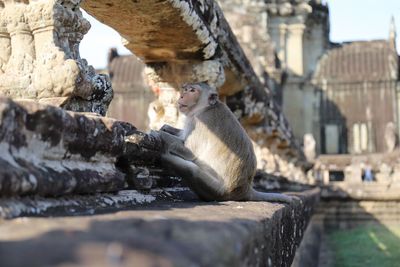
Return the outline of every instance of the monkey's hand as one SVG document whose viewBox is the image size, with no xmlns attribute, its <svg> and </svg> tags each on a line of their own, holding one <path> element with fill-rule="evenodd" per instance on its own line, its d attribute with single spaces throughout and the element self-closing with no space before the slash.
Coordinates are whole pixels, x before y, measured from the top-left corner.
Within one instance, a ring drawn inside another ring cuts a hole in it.
<svg viewBox="0 0 400 267">
<path fill-rule="evenodd" d="M 161 134 L 157 131 L 152 130 L 147 134 L 150 136 L 156 139 L 162 140 Z"/>
<path fill-rule="evenodd" d="M 160 129 L 160 131 L 166 132 L 175 136 L 180 136 L 182 131 L 183 130 L 178 129 L 166 124 L 164 124 Z"/>
</svg>

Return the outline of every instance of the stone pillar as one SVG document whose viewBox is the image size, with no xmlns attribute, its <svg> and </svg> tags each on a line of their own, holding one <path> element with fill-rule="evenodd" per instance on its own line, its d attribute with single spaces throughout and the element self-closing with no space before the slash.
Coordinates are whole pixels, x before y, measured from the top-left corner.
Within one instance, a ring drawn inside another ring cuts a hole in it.
<svg viewBox="0 0 400 267">
<path fill-rule="evenodd" d="M 18 99 L 33 99 L 43 103 L 51 104 L 75 111 L 93 112 L 105 115 L 108 105 L 112 99 L 113 94 L 109 78 L 104 75 L 97 75 L 92 67 L 87 64 L 86 60 L 80 58 L 79 51 L 79 43 L 90 28 L 89 22 L 83 18 L 79 6 L 81 0 L 67 0 L 63 1 L 53 0 L 19 1 L 0 1 L 0 95 L 6 96 Z"/>
<path fill-rule="evenodd" d="M 285 25 L 283 21 L 282 22 L 278 24 L 274 24 L 268 27 L 271 35 L 271 37 L 275 44 L 278 57 L 283 65 L 283 67 L 285 67 L 287 63 L 286 61 L 287 57 L 286 53 L 287 53 L 286 49 L 287 43 L 287 28 L 286 23 Z M 279 22 L 278 18 L 277 20 L 276 18 L 277 22 Z"/>
<path fill-rule="evenodd" d="M 5 16 L 5 12 L 3 11 L 4 7 L 4 1 L 0 1 L 0 75 L 4 72 L 5 68 L 10 56 L 11 52 L 11 45 L 10 36 L 7 30 L 7 21 Z"/>
<path fill-rule="evenodd" d="M 65 15 L 70 15 L 71 13 L 65 12 L 65 8 L 53 0 L 51 1 L 41 1 L 33 2 L 30 6 L 30 26 L 34 36 L 36 53 L 35 69 L 33 75 L 30 90 L 35 97 L 39 99 L 57 97 L 55 96 L 66 98 L 73 93 L 80 71 L 76 61 L 72 59 L 68 59 L 66 54 L 61 45 L 58 36 L 58 29 L 62 29 L 60 22 Z"/>
<path fill-rule="evenodd" d="M 346 166 L 344 171 L 345 173 L 345 177 L 344 181 L 347 183 L 361 183 L 362 181 L 362 168 L 360 163 L 353 163 L 350 165 Z"/>
<path fill-rule="evenodd" d="M 303 49 L 303 34 L 305 29 L 305 25 L 301 23 L 292 24 L 288 25 L 288 33 L 286 49 L 287 63 L 287 67 L 291 70 L 293 74 L 301 76 L 304 74 Z"/>
<path fill-rule="evenodd" d="M 177 101 L 179 97 L 179 89 L 184 83 L 197 82 L 206 82 L 211 86 L 218 88 L 224 83 L 225 79 L 224 71 L 221 63 L 217 60 L 211 60 L 209 61 L 198 62 L 178 63 L 173 62 L 165 63 L 154 63 L 148 64 L 145 71 L 147 76 L 148 82 L 150 86 L 158 98 L 150 104 L 149 109 L 150 129 L 159 129 L 162 125 L 167 124 L 178 127 L 182 127 L 184 116 L 178 112 Z"/>
<path fill-rule="evenodd" d="M 70 39 L 70 35 L 72 35 L 74 30 L 73 27 L 74 24 L 77 19 L 77 16 L 73 10 L 72 11 L 73 7 L 70 6 L 70 2 L 64 2 L 65 12 L 62 12 L 59 17 L 60 19 L 61 20 L 57 22 L 63 27 L 58 27 L 58 34 L 59 44 L 65 53 L 68 59 L 69 58 L 80 58 L 79 52 L 78 55 L 77 55 L 73 53 L 73 48 Z M 90 23 L 88 26 L 88 31 L 90 27 Z M 86 19 L 85 22 L 87 22 L 88 23 Z"/>
<path fill-rule="evenodd" d="M 33 63 L 35 55 L 33 39 L 28 22 L 27 12 L 28 8 L 27 1 L 17 1 L 5 0 L 4 2 L 5 6 L 2 12 L 2 18 L 6 20 L 7 30 L 10 36 L 11 54 L 9 59 L 4 69 L 4 74 L 0 78 L 0 90 L 3 95 L 10 96 L 20 97 L 27 94 L 27 89 L 31 82 L 31 74 L 33 70 Z"/>
<path fill-rule="evenodd" d="M 329 170 L 329 168 L 328 170 L 326 166 L 322 168 L 322 172 L 323 182 L 324 185 L 328 185 L 330 183 Z"/>
<path fill-rule="evenodd" d="M 304 147 L 303 150 L 307 160 L 310 162 L 314 162 L 316 157 L 316 142 L 312 134 L 310 133 L 308 133 L 304 135 L 303 140 Z"/>
</svg>

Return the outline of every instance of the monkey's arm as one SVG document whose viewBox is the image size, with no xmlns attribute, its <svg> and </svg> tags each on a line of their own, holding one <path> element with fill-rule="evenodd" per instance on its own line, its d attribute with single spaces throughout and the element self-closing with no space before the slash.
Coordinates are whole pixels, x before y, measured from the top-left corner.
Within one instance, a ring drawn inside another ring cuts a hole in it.
<svg viewBox="0 0 400 267">
<path fill-rule="evenodd" d="M 162 157 L 162 162 L 167 166 L 165 167 L 170 168 L 179 175 L 184 178 L 190 188 L 202 199 L 208 201 L 215 201 L 226 200 L 224 197 L 225 190 L 224 181 L 215 176 L 204 168 L 199 166 L 196 162 L 190 161 L 174 155 L 170 154 L 163 154 Z"/>
<path fill-rule="evenodd" d="M 184 144 L 183 140 L 178 137 L 168 133 L 168 132 L 159 131 L 160 136 L 164 144 L 167 148 L 167 151 L 171 154 L 182 158 L 186 160 L 193 161 L 194 161 L 196 157 L 195 156 L 192 152 L 191 150 L 184 146 Z"/>
<path fill-rule="evenodd" d="M 166 132 L 172 135 L 177 136 L 181 136 L 182 130 L 178 129 L 166 124 L 164 124 L 160 129 L 160 131 Z"/>
</svg>

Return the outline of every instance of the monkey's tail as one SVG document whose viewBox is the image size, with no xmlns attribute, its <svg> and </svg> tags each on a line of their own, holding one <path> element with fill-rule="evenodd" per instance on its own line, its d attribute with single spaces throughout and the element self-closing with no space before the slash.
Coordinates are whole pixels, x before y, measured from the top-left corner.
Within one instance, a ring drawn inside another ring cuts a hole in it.
<svg viewBox="0 0 400 267">
<path fill-rule="evenodd" d="M 293 200 L 294 199 L 290 196 L 279 193 L 260 192 L 255 190 L 254 188 L 251 188 L 249 192 L 249 200 L 252 201 L 265 201 L 276 202 L 291 203 Z"/>
</svg>

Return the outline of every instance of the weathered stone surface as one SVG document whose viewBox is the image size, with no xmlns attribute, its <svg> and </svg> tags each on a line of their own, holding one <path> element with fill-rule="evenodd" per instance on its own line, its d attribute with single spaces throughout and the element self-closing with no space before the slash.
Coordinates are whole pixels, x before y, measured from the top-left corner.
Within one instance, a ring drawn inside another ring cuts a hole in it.
<svg viewBox="0 0 400 267">
<path fill-rule="evenodd" d="M 59 196 L 56 198 L 35 196 L 11 197 L 0 197 L 0 216 L 7 219 L 28 216 L 49 216 L 68 215 L 73 216 L 79 214 L 91 215 L 95 213 L 100 213 L 111 210 L 116 208 L 121 209 L 131 208 L 134 206 L 142 207 L 148 203 L 156 201 L 188 201 L 199 200 L 193 191 L 184 186 L 184 182 L 178 177 L 169 177 L 166 173 L 161 170 L 152 169 L 149 187 L 138 186 L 134 181 L 133 188 L 143 189 L 141 190 L 125 190 L 114 193 L 98 193 L 90 195 L 71 195 Z M 276 177 L 266 173 L 258 172 L 254 179 L 254 186 L 258 191 L 275 192 L 300 192 L 311 189 L 312 187 L 290 181 L 282 177 Z M 138 175 L 136 175 L 134 180 L 138 180 Z M 139 167 L 139 171 L 143 169 Z M 127 179 L 129 184 L 129 177 Z"/>
<path fill-rule="evenodd" d="M 327 228 L 348 228 L 371 223 L 379 224 L 394 223 L 398 223 L 400 219 L 400 186 L 395 184 L 376 182 L 367 182 L 355 184 L 350 184 L 346 182 L 331 182 L 330 184 L 321 188 L 321 196 L 322 200 L 316 213 L 317 218 L 324 223 Z"/>
<path fill-rule="evenodd" d="M 197 200 L 196 196 L 188 187 L 175 187 L 173 188 L 153 189 L 146 192 L 141 192 L 134 190 L 125 190 L 112 193 L 101 193 L 81 195 L 72 195 L 62 196 L 55 198 L 35 196 L 16 197 L 0 198 L 0 217 L 6 219 L 11 219 L 21 217 L 46 217 L 88 215 L 98 214 L 106 212 L 114 212 L 123 209 L 131 209 L 135 207 L 141 209 L 146 208 L 149 203 L 158 202 L 169 202 Z"/>
<path fill-rule="evenodd" d="M 29 264 L 29 266 L 61 266 L 67 264 L 73 266 L 108 266 L 112 265 L 159 266 L 290 266 L 297 246 L 300 241 L 319 196 L 319 190 L 315 189 L 298 194 L 302 201 L 286 205 L 263 202 L 215 202 L 207 203 L 201 202 L 155 203 L 144 209 L 138 209 L 105 215 L 62 218 L 28 218 L 4 221 L 0 225 L 0 256 L 4 265 L 12 267 Z M 44 250 L 47 256 L 41 256 Z"/>
<path fill-rule="evenodd" d="M 69 0 L 65 1 L 51 0 L 39 0 L 37 1 L 0 1 L 0 95 L 21 99 L 39 99 L 43 102 L 63 107 L 67 109 L 76 111 L 95 112 L 104 116 L 113 96 L 112 89 L 108 76 L 95 74 L 94 68 L 88 65 L 86 60 L 80 58 L 79 51 L 79 43 L 90 28 L 89 22 L 83 18 L 79 6 L 80 0 Z"/>
<path fill-rule="evenodd" d="M 71 193 L 85 193 L 121 190 L 126 187 L 125 175 L 129 172 L 124 167 L 128 165 L 131 171 L 136 165 L 145 166 L 152 166 L 158 159 L 161 143 L 147 135 L 138 131 L 130 124 L 90 114 L 76 113 L 66 111 L 55 107 L 42 105 L 32 101 L 16 103 L 9 99 L 0 98 L 0 195 L 22 195 L 27 194 L 50 195 L 61 195 Z"/>
<path fill-rule="evenodd" d="M 311 2 L 319 2 L 317 1 L 303 0 L 293 1 L 285 0 L 281 1 L 271 0 L 267 0 L 267 7 L 270 14 L 275 16 L 280 15 L 280 16 L 284 16 L 303 15 L 311 13 L 312 9 L 311 5 L 309 4 L 315 4 L 313 3 L 308 3 Z"/>
<path fill-rule="evenodd" d="M 376 200 L 367 200 L 369 199 L 362 200 L 336 199 L 331 199 L 325 198 L 325 200 L 321 202 L 316 213 L 316 217 L 323 222 L 327 228 L 338 228 L 345 229 L 367 224 L 398 224 L 400 217 L 400 204 L 399 200 L 390 200 L 386 199 Z"/>
<path fill-rule="evenodd" d="M 313 216 L 307 227 L 300 244 L 296 251 L 295 257 L 291 266 L 292 267 L 316 267 L 320 266 L 329 267 L 333 267 L 333 265 L 326 264 L 328 259 L 322 259 L 323 255 L 323 251 L 327 245 L 325 242 L 324 231 L 322 223 Z"/>
</svg>

